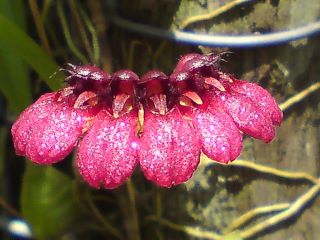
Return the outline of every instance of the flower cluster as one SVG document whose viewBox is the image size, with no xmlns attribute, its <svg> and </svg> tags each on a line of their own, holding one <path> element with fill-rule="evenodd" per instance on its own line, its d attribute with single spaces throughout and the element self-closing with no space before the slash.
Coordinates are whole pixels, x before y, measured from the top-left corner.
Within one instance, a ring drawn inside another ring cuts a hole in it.
<svg viewBox="0 0 320 240">
<path fill-rule="evenodd" d="M 163 187 L 169 187 L 183 183 L 190 178 L 198 165 L 201 151 L 213 160 L 223 163 L 227 163 L 237 158 L 241 154 L 243 133 L 269 143 L 275 136 L 275 126 L 280 125 L 283 115 L 275 100 L 267 91 L 256 84 L 242 81 L 220 71 L 219 67 L 220 55 L 187 54 L 181 58 L 170 77 L 158 70 L 150 71 L 140 78 L 131 70 L 121 70 L 109 75 L 95 66 L 76 66 L 69 64 L 67 81 L 67 86 L 59 91 L 42 95 L 38 100 L 24 111 L 12 127 L 13 142 L 18 155 L 22 155 L 39 164 L 52 164 L 65 158 L 77 144 L 76 165 L 81 175 L 92 187 L 99 188 L 113 189 L 124 183 L 131 175 L 138 163 L 146 178 Z"/>
</svg>

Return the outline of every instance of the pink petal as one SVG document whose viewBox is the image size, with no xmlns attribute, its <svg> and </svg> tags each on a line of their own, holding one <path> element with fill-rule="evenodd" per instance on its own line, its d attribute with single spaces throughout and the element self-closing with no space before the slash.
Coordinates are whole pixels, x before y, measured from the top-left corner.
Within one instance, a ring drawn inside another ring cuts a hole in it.
<svg viewBox="0 0 320 240">
<path fill-rule="evenodd" d="M 96 111 L 92 109 L 85 110 L 72 108 L 67 102 L 53 102 L 51 107 L 47 116 L 41 119 L 33 119 L 33 130 L 26 148 L 26 155 L 30 160 L 39 164 L 51 164 L 63 160 L 73 149 L 81 136 L 88 126 L 90 119 L 94 117 Z"/>
<path fill-rule="evenodd" d="M 249 135 L 255 138 L 260 139 L 267 143 L 271 141 L 275 136 L 275 130 L 273 126 L 271 121 L 270 116 L 260 109 L 252 100 L 245 96 L 241 94 L 233 93 L 235 94 L 229 94 L 226 92 L 222 92 L 218 94 L 212 94 L 210 99 L 208 99 L 210 103 L 209 111 L 214 112 L 216 108 L 222 109 L 231 116 L 236 124 L 240 130 Z"/>
<path fill-rule="evenodd" d="M 270 115 L 272 121 L 274 125 L 278 125 L 279 126 L 282 120 L 283 116 L 283 114 L 274 98 L 271 96 L 269 92 L 260 86 L 254 83 L 246 82 L 247 81 L 234 80 L 234 82 L 229 86 L 232 90 L 245 95 L 248 97 L 259 106 L 261 110 Z"/>
<path fill-rule="evenodd" d="M 223 112 L 218 109 L 212 109 L 212 112 L 207 111 L 197 110 L 194 117 L 193 122 L 195 126 L 197 131 L 200 135 L 201 144 L 203 153 L 207 155 L 210 158 L 219 162 L 227 163 L 235 159 L 240 155 L 242 148 L 242 135 L 239 131 L 232 118 L 227 114 Z"/>
<path fill-rule="evenodd" d="M 113 118 L 105 111 L 101 111 L 97 116 L 94 124 L 80 143 L 77 155 L 77 165 L 80 173 L 86 182 L 87 182 L 93 187 L 98 188 L 102 185 L 105 189 L 113 189 L 124 183 L 127 178 L 132 174 L 137 163 L 137 151 L 139 147 L 139 144 L 136 137 L 137 119 L 137 114 L 134 110 L 126 114 L 119 118 Z"/>
<path fill-rule="evenodd" d="M 46 117 L 55 106 L 54 101 L 55 101 L 55 97 L 57 93 L 48 93 L 43 95 L 34 103 L 21 113 L 19 117 L 13 125 L 11 131 L 13 139 L 14 146 L 17 154 L 20 155 L 25 155 L 25 151 L 27 144 L 30 140 L 30 138 L 34 130 L 37 129 L 36 123 L 37 123 Z"/>
<path fill-rule="evenodd" d="M 141 168 L 148 179 L 163 187 L 169 187 L 180 184 L 188 180 L 192 175 L 199 163 L 200 149 L 200 143 L 193 127 L 185 120 L 181 116 L 178 110 L 175 109 L 166 115 L 155 115 L 146 111 L 144 123 L 144 130 L 141 139 L 141 143 L 139 155 Z"/>
</svg>

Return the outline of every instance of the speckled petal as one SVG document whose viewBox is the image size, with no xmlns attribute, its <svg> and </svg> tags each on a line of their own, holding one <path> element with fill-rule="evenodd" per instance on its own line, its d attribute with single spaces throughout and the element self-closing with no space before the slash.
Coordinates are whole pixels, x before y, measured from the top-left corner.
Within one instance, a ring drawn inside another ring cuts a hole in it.
<svg viewBox="0 0 320 240">
<path fill-rule="evenodd" d="M 137 151 L 139 147 L 139 143 L 135 135 L 137 124 L 137 113 L 134 111 L 126 114 L 119 118 L 113 118 L 106 111 L 102 111 L 98 114 L 94 124 L 80 143 L 77 155 L 77 166 L 82 177 L 93 187 L 98 188 L 101 186 L 107 189 L 113 189 L 124 183 L 127 178 L 132 174 L 137 163 Z"/>
<path fill-rule="evenodd" d="M 25 155 L 26 151 L 26 147 L 34 130 L 37 129 L 36 123 L 40 121 L 48 115 L 55 107 L 54 98 L 55 100 L 56 93 L 48 93 L 43 95 L 34 103 L 21 113 L 19 117 L 13 125 L 11 129 L 12 136 L 15 150 L 18 155 Z"/>
<path fill-rule="evenodd" d="M 248 97 L 258 105 L 262 111 L 270 115 L 272 121 L 274 125 L 280 125 L 282 121 L 283 115 L 283 114 L 274 98 L 271 96 L 269 92 L 260 86 L 254 83 L 247 82 L 238 80 L 234 80 L 234 81 L 230 86 L 231 90 L 232 90 L 245 95 Z"/>
<path fill-rule="evenodd" d="M 211 95 L 211 99 L 208 99 L 210 103 L 209 111 L 214 112 L 216 108 L 221 108 L 232 117 L 234 121 L 240 130 L 249 135 L 255 138 L 260 139 L 267 143 L 271 141 L 275 136 L 275 129 L 272 124 L 272 122 L 269 115 L 264 112 L 251 100 L 247 97 L 242 94 L 234 93 L 236 94 L 229 94 L 225 92 L 217 95 Z"/>
<path fill-rule="evenodd" d="M 37 121 L 33 120 L 34 130 L 32 133 L 26 148 L 26 156 L 32 161 L 39 164 L 52 164 L 62 160 L 72 151 L 78 140 L 83 133 L 85 129 L 87 129 L 89 120 L 95 115 L 95 111 L 91 109 L 89 110 L 75 109 L 65 102 L 55 102 L 48 115 L 44 118 Z"/>
<path fill-rule="evenodd" d="M 195 129 L 187 121 L 183 120 L 178 110 L 176 109 L 166 115 L 155 115 L 146 111 L 144 125 L 144 131 L 141 140 L 140 152 L 139 153 L 140 165 L 147 179 L 148 179 L 163 187 L 171 187 L 187 181 L 192 175 L 199 163 L 200 148 L 201 148 L 199 139 L 195 133 Z"/>
<path fill-rule="evenodd" d="M 231 117 L 227 114 L 217 109 L 210 111 L 197 110 L 194 117 L 193 122 L 195 126 L 197 131 L 200 135 L 201 144 L 203 153 L 207 155 L 210 158 L 219 162 L 227 163 L 235 159 L 240 155 L 242 148 L 242 135 Z"/>
</svg>

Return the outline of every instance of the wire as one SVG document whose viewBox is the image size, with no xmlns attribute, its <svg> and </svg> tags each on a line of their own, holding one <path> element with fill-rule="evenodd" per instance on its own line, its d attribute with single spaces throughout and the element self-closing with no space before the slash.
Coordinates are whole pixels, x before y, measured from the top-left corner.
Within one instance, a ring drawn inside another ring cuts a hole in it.
<svg viewBox="0 0 320 240">
<path fill-rule="evenodd" d="M 156 37 L 164 38 L 184 43 L 195 45 L 202 45 L 214 47 L 248 48 L 249 47 L 258 47 L 274 45 L 285 43 L 314 35 L 320 33 L 320 21 L 317 21 L 308 25 L 289 30 L 271 33 L 256 35 L 222 35 L 200 34 L 182 31 L 160 29 L 155 27 L 130 21 L 115 14 L 113 14 L 111 18 L 114 24 L 127 30 Z"/>
</svg>

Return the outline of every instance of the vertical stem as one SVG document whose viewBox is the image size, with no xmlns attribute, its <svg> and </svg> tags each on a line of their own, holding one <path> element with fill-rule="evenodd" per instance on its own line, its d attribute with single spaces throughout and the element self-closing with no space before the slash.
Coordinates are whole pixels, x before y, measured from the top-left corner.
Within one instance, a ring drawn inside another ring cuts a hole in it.
<svg viewBox="0 0 320 240">
<path fill-rule="evenodd" d="M 153 56 L 153 66 L 154 68 L 158 68 L 157 63 L 157 59 L 158 61 L 159 57 L 162 53 L 166 46 L 167 46 L 168 42 L 167 40 L 162 40 L 159 46 L 155 52 Z"/>
<path fill-rule="evenodd" d="M 160 222 L 162 218 L 162 194 L 161 189 L 157 189 L 156 196 L 156 216 L 158 221 Z M 162 231 L 162 229 L 160 225 L 157 229 L 158 236 L 160 240 L 164 239 L 163 238 Z"/>
<path fill-rule="evenodd" d="M 47 36 L 45 30 L 42 20 L 38 5 L 37 4 L 36 0 L 29 0 L 29 5 L 31 10 L 32 16 L 36 26 L 37 32 L 39 36 L 41 44 L 46 51 L 51 55 L 51 51 Z"/>
<path fill-rule="evenodd" d="M 136 47 L 140 45 L 140 46 L 144 47 L 144 48 L 148 53 L 151 57 L 152 50 L 150 46 L 139 40 L 135 39 L 130 42 L 129 51 L 128 57 L 127 66 L 129 69 L 133 69 L 134 65 L 134 60 Z"/>
<path fill-rule="evenodd" d="M 64 14 L 61 0 L 58 0 L 57 3 L 57 7 L 58 15 L 60 19 L 64 34 L 67 44 L 69 48 L 78 59 L 84 63 L 88 63 L 87 59 L 86 58 L 79 50 L 74 43 L 70 32 L 67 23 L 67 21 Z"/>
<path fill-rule="evenodd" d="M 0 163 L 1 163 L 0 167 L 1 185 L 1 190 L 4 186 L 4 177 L 3 179 L 4 168 L 3 164 L 5 160 L 6 152 L 6 142 L 8 139 L 8 130 L 6 126 L 2 127 L 1 125 L 0 130 Z M 4 196 L 0 196 L 0 207 L 2 210 L 3 211 L 8 213 L 16 217 L 21 217 L 21 214 L 8 203 L 6 201 L 3 197 Z"/>
<path fill-rule="evenodd" d="M 105 8 L 102 6 L 101 1 L 95 0 L 96 1 L 88 0 L 87 0 L 87 4 L 91 13 L 91 18 L 97 32 L 97 36 L 99 40 L 100 44 L 101 58 L 102 68 L 108 72 L 112 72 L 111 50 L 110 49 L 109 42 L 106 37 L 107 33 L 108 23 L 105 16 L 106 14 L 104 11 Z"/>
<path fill-rule="evenodd" d="M 118 229 L 111 225 L 107 220 L 101 213 L 98 208 L 97 208 L 90 195 L 87 192 L 87 202 L 92 212 L 97 219 L 98 220 L 99 220 L 106 230 L 112 234 L 119 239 L 125 239 L 121 236 L 123 235 L 118 231 Z"/>
<path fill-rule="evenodd" d="M 131 233 L 133 236 L 132 240 L 133 239 L 135 240 L 139 240 L 142 238 L 140 237 L 139 222 L 138 215 L 136 206 L 135 193 L 134 187 L 130 178 L 127 182 L 127 188 L 129 200 L 130 207 L 131 213 L 131 220 L 132 218 L 131 225 Z"/>
<path fill-rule="evenodd" d="M 98 38 L 97 33 L 95 28 L 91 22 L 91 21 L 85 12 L 81 7 L 80 9 L 80 13 L 82 17 L 84 22 L 88 29 L 92 37 L 93 58 L 93 60 L 95 64 L 99 64 L 100 58 L 100 47 Z"/>
<path fill-rule="evenodd" d="M 82 21 L 80 17 L 79 10 L 75 1 L 76 0 L 72 0 L 68 1 L 71 11 L 73 15 L 78 29 L 79 29 L 79 33 L 84 46 L 88 53 L 92 62 L 93 59 L 93 55 L 88 38 L 86 33 L 85 28 Z"/>
</svg>

